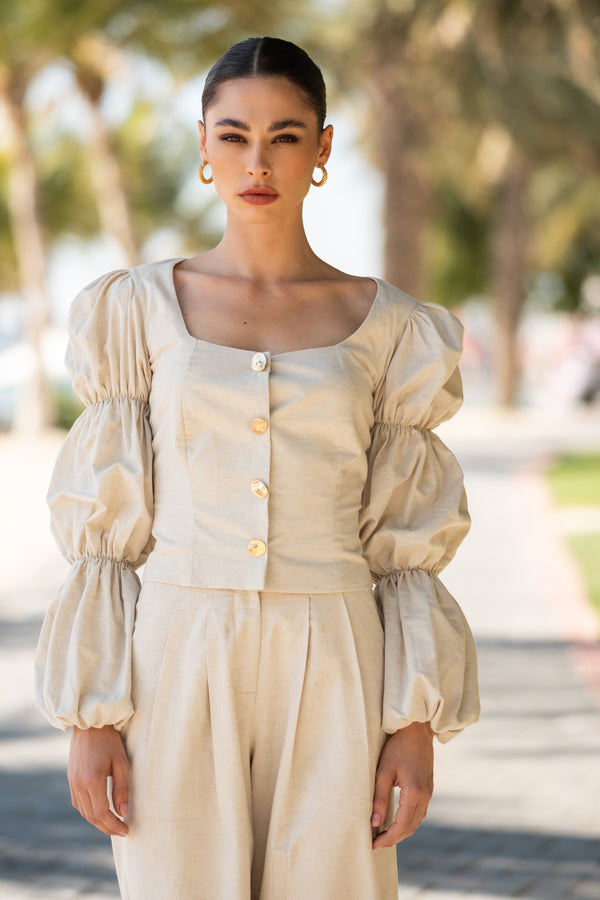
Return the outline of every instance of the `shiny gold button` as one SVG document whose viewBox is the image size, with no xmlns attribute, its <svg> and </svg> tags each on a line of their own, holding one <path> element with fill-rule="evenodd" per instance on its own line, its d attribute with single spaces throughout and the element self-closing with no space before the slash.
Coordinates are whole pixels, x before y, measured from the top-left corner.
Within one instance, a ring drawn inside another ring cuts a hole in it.
<svg viewBox="0 0 600 900">
<path fill-rule="evenodd" d="M 263 353 L 259 352 L 254 354 L 251 361 L 251 366 L 254 371 L 259 372 L 263 371 L 267 365 L 267 356 Z"/>
<path fill-rule="evenodd" d="M 268 423 L 265 419 L 261 418 L 254 418 L 250 424 L 251 430 L 256 434 L 264 434 L 268 429 Z"/>
<path fill-rule="evenodd" d="M 267 486 L 260 480 L 256 480 L 251 483 L 250 487 L 253 494 L 259 498 L 264 499 L 268 497 L 269 491 Z"/>
<path fill-rule="evenodd" d="M 248 550 L 250 554 L 256 557 L 262 557 L 266 552 L 266 544 L 261 540 L 256 539 L 249 542 L 248 546 Z"/>
</svg>

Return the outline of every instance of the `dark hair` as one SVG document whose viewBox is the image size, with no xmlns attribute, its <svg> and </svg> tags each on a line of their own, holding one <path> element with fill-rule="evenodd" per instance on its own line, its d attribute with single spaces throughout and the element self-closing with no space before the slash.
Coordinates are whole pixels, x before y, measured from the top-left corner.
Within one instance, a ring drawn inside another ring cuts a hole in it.
<svg viewBox="0 0 600 900">
<path fill-rule="evenodd" d="M 304 92 L 309 107 L 316 113 L 320 129 L 323 130 L 326 113 L 326 89 L 321 71 L 304 50 L 289 41 L 271 37 L 253 37 L 234 44 L 217 60 L 208 73 L 202 96 L 202 111 L 203 117 L 214 102 L 219 88 L 223 83 L 235 79 L 247 77 L 284 77 Z"/>
</svg>

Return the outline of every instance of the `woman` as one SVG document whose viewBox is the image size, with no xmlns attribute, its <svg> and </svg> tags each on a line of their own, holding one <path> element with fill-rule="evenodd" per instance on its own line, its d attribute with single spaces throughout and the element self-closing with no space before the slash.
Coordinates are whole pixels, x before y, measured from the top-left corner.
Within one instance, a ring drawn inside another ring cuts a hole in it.
<svg viewBox="0 0 600 900">
<path fill-rule="evenodd" d="M 232 47 L 207 75 L 200 126 L 201 182 L 212 183 L 227 208 L 227 227 L 218 247 L 190 259 L 165 261 L 107 274 L 84 289 L 71 308 L 68 360 L 75 388 L 89 406 L 74 426 L 58 459 L 49 495 L 56 537 L 74 566 L 45 621 L 38 656 L 38 698 L 52 724 L 73 728 L 69 772 L 73 802 L 85 818 L 112 837 L 123 898 L 306 900 L 396 898 L 395 843 L 413 833 L 425 815 L 432 788 L 433 734 L 445 742 L 479 715 L 473 644 L 461 611 L 437 578 L 469 527 L 460 468 L 431 430 L 460 406 L 461 325 L 441 307 L 422 304 L 378 279 L 349 276 L 315 256 L 302 229 L 302 204 L 311 184 L 325 185 L 333 128 L 325 123 L 325 90 L 320 70 L 298 46 L 274 38 L 252 38 Z M 393 785 L 401 787 L 399 809 L 390 808 Z M 147 560 L 141 594 L 134 569 Z"/>
</svg>

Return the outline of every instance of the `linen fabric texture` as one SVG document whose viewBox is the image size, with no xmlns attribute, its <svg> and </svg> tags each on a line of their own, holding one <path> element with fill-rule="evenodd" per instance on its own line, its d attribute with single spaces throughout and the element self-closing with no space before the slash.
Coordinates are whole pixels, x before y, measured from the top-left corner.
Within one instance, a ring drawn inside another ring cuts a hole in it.
<svg viewBox="0 0 600 900">
<path fill-rule="evenodd" d="M 470 528 L 460 466 L 432 429 L 455 413 L 463 400 L 459 366 L 463 327 L 448 311 L 434 304 L 421 303 L 380 279 L 369 315 L 349 338 L 333 346 L 278 353 L 237 349 L 193 338 L 187 331 L 174 289 L 174 259 L 113 272 L 94 281 L 77 296 L 70 310 L 67 367 L 86 408 L 72 428 L 58 456 L 48 495 L 53 532 L 72 568 L 44 620 L 36 661 L 36 700 L 53 726 L 123 727 L 134 712 L 131 694 L 131 651 L 140 583 L 135 570 L 145 562 L 144 580 L 189 588 L 307 594 L 364 590 L 373 587 L 385 634 L 385 666 L 381 725 L 390 734 L 414 721 L 429 722 L 440 741 L 447 741 L 479 716 L 475 647 L 462 611 L 437 577 Z M 263 485 L 262 497 L 252 491 L 255 480 Z M 251 426 L 261 418 L 263 433 Z"/>
<path fill-rule="evenodd" d="M 383 676 L 383 631 L 371 590 L 309 594 L 198 589 L 143 580 L 133 641 L 133 698 L 136 712 L 121 730 L 130 762 L 129 836 L 112 840 L 123 900 L 330 900 L 395 900 L 398 894 L 395 847 L 373 851 L 370 821 L 376 765 L 385 736 L 380 722 Z"/>
</svg>

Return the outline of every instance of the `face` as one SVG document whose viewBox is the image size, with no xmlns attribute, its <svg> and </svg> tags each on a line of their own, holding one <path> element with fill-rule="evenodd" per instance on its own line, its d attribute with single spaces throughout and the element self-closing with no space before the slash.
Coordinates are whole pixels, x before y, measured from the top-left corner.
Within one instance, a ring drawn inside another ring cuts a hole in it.
<svg viewBox="0 0 600 900">
<path fill-rule="evenodd" d="M 301 211 L 302 202 L 309 189 L 315 166 L 324 165 L 330 154 L 333 130 L 331 125 L 320 132 L 316 112 L 307 106 L 302 92 L 287 79 L 279 77 L 250 77 L 228 81 L 219 87 L 214 104 L 207 110 L 205 123 L 199 123 L 201 156 L 210 164 L 216 190 L 226 204 L 230 213 L 260 221 Z"/>
</svg>

